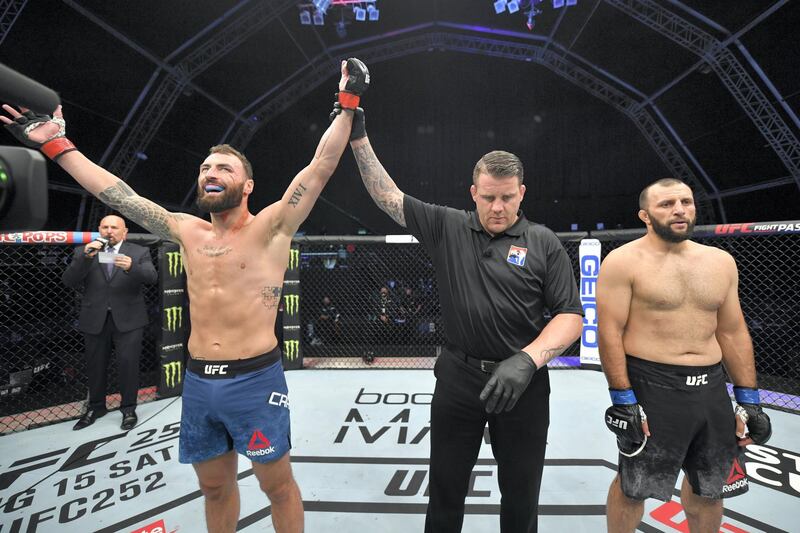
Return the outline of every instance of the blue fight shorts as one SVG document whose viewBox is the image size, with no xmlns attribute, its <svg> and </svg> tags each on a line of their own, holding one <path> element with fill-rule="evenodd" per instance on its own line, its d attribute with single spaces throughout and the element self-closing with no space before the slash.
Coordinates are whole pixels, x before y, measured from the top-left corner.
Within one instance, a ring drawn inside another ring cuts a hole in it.
<svg viewBox="0 0 800 533">
<path fill-rule="evenodd" d="M 276 348 L 272 351 L 253 358 L 227 361 L 189 359 L 183 388 L 179 454 L 180 463 L 199 463 L 221 455 L 233 449 L 255 462 L 266 463 L 279 459 L 290 450 L 290 421 L 287 386 L 282 366 L 280 349 Z"/>
</svg>

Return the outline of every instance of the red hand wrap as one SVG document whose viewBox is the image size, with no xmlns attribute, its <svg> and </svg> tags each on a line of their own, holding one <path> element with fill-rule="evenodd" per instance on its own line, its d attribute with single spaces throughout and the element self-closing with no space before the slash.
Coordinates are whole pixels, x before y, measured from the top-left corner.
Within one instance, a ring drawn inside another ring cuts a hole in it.
<svg viewBox="0 0 800 533">
<path fill-rule="evenodd" d="M 338 92 L 338 101 L 341 105 L 343 109 L 348 109 L 353 110 L 357 108 L 359 104 L 360 100 L 360 96 L 355 94 L 342 91 Z"/>
<path fill-rule="evenodd" d="M 65 153 L 72 151 L 77 150 L 73 143 L 64 137 L 60 137 L 46 142 L 39 149 L 49 158 L 54 161 Z"/>
</svg>

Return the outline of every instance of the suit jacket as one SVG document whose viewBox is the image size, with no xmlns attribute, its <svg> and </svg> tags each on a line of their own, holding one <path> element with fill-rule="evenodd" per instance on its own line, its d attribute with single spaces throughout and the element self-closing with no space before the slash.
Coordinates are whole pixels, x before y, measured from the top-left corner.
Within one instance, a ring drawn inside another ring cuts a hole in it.
<svg viewBox="0 0 800 533">
<path fill-rule="evenodd" d="M 129 331 L 145 326 L 149 322 L 142 288 L 143 284 L 156 283 L 157 273 L 152 262 L 149 249 L 141 246 L 123 241 L 118 252 L 132 258 L 132 267 L 127 273 L 120 268 L 114 267 L 110 278 L 105 271 L 105 265 L 99 263 L 97 254 L 91 259 L 84 256 L 84 246 L 75 247 L 71 263 L 62 275 L 62 282 L 69 287 L 77 289 L 84 288 L 78 326 L 79 331 L 91 334 L 101 333 L 109 308 L 118 331 Z"/>
</svg>

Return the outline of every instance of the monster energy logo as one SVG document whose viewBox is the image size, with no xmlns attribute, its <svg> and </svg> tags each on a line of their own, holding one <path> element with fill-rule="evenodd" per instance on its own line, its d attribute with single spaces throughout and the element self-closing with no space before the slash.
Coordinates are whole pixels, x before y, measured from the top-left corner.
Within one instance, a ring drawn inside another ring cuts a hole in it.
<svg viewBox="0 0 800 533">
<path fill-rule="evenodd" d="M 299 304 L 299 295 L 284 295 L 284 299 L 285 309 L 286 313 L 291 316 L 296 314 L 298 312 Z"/>
<path fill-rule="evenodd" d="M 168 307 L 164 309 L 165 319 L 166 323 L 165 327 L 167 331 L 175 332 L 178 327 L 182 327 L 182 306 L 175 306 L 173 307 Z"/>
<path fill-rule="evenodd" d="M 298 357 L 299 353 L 299 340 L 288 340 L 284 342 L 284 354 L 287 360 L 292 361 Z"/>
<path fill-rule="evenodd" d="M 299 261 L 299 249 L 295 248 L 290 248 L 290 254 L 288 266 L 289 270 L 297 268 Z"/>
<path fill-rule="evenodd" d="M 172 277 L 177 277 L 179 274 L 183 274 L 184 270 L 182 255 L 180 252 L 167 252 L 169 272 Z"/>
<path fill-rule="evenodd" d="M 174 361 L 169 363 L 162 365 L 164 369 L 165 373 L 165 382 L 167 387 L 173 388 L 181 382 L 182 376 L 181 371 L 181 367 L 182 363 L 179 361 Z"/>
</svg>

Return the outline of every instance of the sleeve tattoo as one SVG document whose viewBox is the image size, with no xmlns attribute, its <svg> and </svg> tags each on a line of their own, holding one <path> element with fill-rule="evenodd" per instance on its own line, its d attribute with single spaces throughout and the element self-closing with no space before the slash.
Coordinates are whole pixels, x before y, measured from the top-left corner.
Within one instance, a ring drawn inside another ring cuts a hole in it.
<svg viewBox="0 0 800 533">
<path fill-rule="evenodd" d="M 354 148 L 354 155 L 358 165 L 362 180 L 368 192 L 378 206 L 402 227 L 406 226 L 403 208 L 403 194 L 382 166 L 369 145 L 365 145 Z"/>
<path fill-rule="evenodd" d="M 116 184 L 104 190 L 98 194 L 98 198 L 106 205 L 118 211 L 131 220 L 141 225 L 160 237 L 170 240 L 175 239 L 169 225 L 169 220 L 179 220 L 187 216 L 181 213 L 171 213 L 157 204 L 138 195 L 122 180 L 118 180 Z"/>
</svg>

